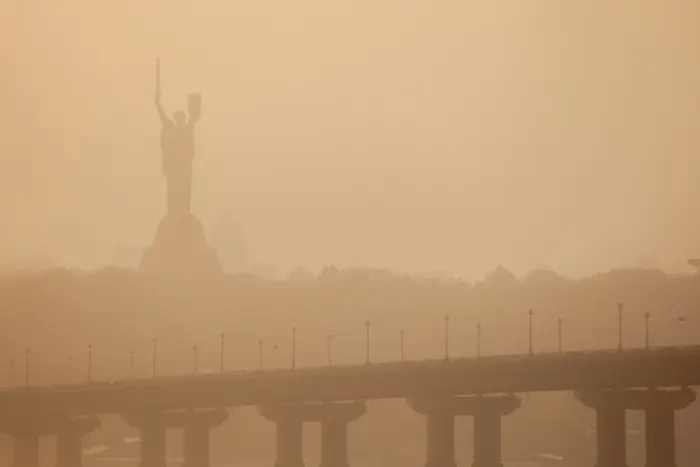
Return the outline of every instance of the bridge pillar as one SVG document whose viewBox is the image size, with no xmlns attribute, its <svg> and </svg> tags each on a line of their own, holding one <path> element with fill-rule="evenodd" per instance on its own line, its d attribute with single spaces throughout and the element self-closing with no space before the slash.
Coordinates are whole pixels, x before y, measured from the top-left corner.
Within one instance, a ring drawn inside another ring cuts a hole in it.
<svg viewBox="0 0 700 467">
<path fill-rule="evenodd" d="M 597 467 L 626 467 L 626 412 L 624 408 L 619 406 L 607 406 L 597 408 L 597 443 L 598 447 L 597 456 Z"/>
<path fill-rule="evenodd" d="M 227 419 L 227 413 L 222 410 L 210 410 L 208 411 L 187 411 L 181 415 L 185 418 L 181 422 L 184 427 L 184 458 L 183 467 L 210 467 L 210 434 L 212 429 L 218 426 Z M 169 420 L 169 425 L 178 424 L 179 420 Z M 178 416 L 179 414 L 168 414 Z"/>
<path fill-rule="evenodd" d="M 325 404 L 323 418 L 321 421 L 322 426 L 321 455 L 320 467 L 348 467 L 348 445 L 347 428 L 349 423 L 358 419 L 366 412 L 365 403 L 355 402 L 353 403 L 341 403 Z"/>
<path fill-rule="evenodd" d="M 303 423 L 304 419 L 301 404 L 280 404 L 280 405 L 261 407 L 259 409 L 263 417 L 276 423 L 276 460 L 275 467 L 304 467 L 303 456 Z"/>
<path fill-rule="evenodd" d="M 646 467 L 676 467 L 675 424 L 675 412 L 689 406 L 695 399 L 695 393 L 686 388 L 681 390 L 667 391 L 652 389 L 648 391 L 648 397 L 646 410 Z"/>
<path fill-rule="evenodd" d="M 455 436 L 454 438 L 455 413 L 440 407 L 432 407 L 425 412 L 426 420 L 427 452 L 427 458 L 426 467 L 455 467 Z"/>
<path fill-rule="evenodd" d="M 629 401 L 625 400 L 625 391 L 617 390 L 606 390 L 604 391 L 593 391 L 577 393 L 577 398 L 588 407 L 596 410 L 596 426 L 597 460 L 596 467 L 626 467 L 626 409 Z"/>
<path fill-rule="evenodd" d="M 121 417 L 131 426 L 140 430 L 140 434 L 141 460 L 140 467 L 166 467 L 166 422 L 164 412 L 144 412 L 137 414 L 125 414 Z"/>
<path fill-rule="evenodd" d="M 502 467 L 502 418 L 519 408 L 521 401 L 515 396 L 498 396 L 496 397 L 481 397 L 473 398 L 473 408 L 464 407 L 474 416 L 474 458 L 473 467 Z"/>
<path fill-rule="evenodd" d="M 41 436 L 57 435 L 57 453 L 56 458 L 58 467 L 80 467 L 82 463 L 82 437 L 99 426 L 99 421 L 94 417 L 73 417 L 62 414 L 29 412 L 20 411 L 0 420 L 0 429 L 14 438 L 12 461 L 13 467 L 39 467 L 39 441 Z"/>
<path fill-rule="evenodd" d="M 430 399 L 409 399 L 409 405 L 418 412 L 426 416 L 427 420 L 427 458 L 426 467 L 456 467 L 454 448 L 454 416 L 459 415 L 470 415 L 474 417 L 474 467 L 502 467 L 502 417 L 511 413 L 520 406 L 520 399 L 515 396 L 480 396 L 468 397 L 440 396 Z"/>
<path fill-rule="evenodd" d="M 675 411 L 685 408 L 696 399 L 695 393 L 686 388 L 679 390 L 661 390 L 655 389 L 633 390 L 604 390 L 580 393 L 577 396 L 583 403 L 597 411 L 597 427 L 598 459 L 597 467 L 626 467 L 626 437 L 625 410 L 644 410 L 646 415 L 646 467 L 675 467 Z"/>
<path fill-rule="evenodd" d="M 139 414 L 125 414 L 123 417 L 127 423 L 141 431 L 141 467 L 166 467 L 166 437 L 168 428 L 183 428 L 184 459 L 183 467 L 210 467 L 210 431 L 227 419 L 227 413 L 222 410 L 204 410 L 200 411 L 189 409 L 184 411 L 166 412 L 147 412 Z"/>
<path fill-rule="evenodd" d="M 99 427 L 100 424 L 98 419 L 94 417 L 82 417 L 80 418 L 71 418 L 61 421 L 57 427 L 56 462 L 57 467 L 81 467 L 83 458 L 82 447 L 82 440 L 84 436 Z"/>
<path fill-rule="evenodd" d="M 14 467 L 39 467 L 39 433 L 19 433 L 13 434 L 14 442 L 12 465 Z"/>
<path fill-rule="evenodd" d="M 365 404 L 360 402 L 345 402 L 341 403 L 287 403 L 261 407 L 259 412 L 267 419 L 277 423 L 277 454 L 276 467 L 303 467 L 303 422 L 316 422 L 321 423 L 321 460 L 320 467 L 348 467 L 348 448 L 347 425 L 365 413 Z"/>
<path fill-rule="evenodd" d="M 18 410 L 17 412 L 5 414 L 0 420 L 0 430 L 13 438 L 13 444 L 11 458 L 11 465 L 14 467 L 39 467 L 39 441 L 41 436 L 53 434 L 55 430 L 54 420 L 35 412 L 31 411 Z"/>
</svg>

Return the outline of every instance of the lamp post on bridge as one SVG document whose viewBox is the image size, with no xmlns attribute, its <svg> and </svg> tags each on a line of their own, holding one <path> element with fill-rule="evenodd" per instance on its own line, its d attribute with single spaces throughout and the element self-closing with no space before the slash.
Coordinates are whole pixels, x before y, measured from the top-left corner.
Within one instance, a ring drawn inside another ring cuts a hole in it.
<svg viewBox="0 0 700 467">
<path fill-rule="evenodd" d="M 134 377 L 134 367 L 135 353 L 132 349 L 129 353 L 129 377 L 132 378 Z"/>
<path fill-rule="evenodd" d="M 292 327 L 292 344 L 291 349 L 292 353 L 291 358 L 291 365 L 292 369 L 296 369 L 296 334 L 297 330 L 296 327 Z"/>
<path fill-rule="evenodd" d="M 365 323 L 366 333 L 366 364 L 369 365 L 371 360 L 371 325 L 372 325 L 371 321 L 367 320 Z"/>
<path fill-rule="evenodd" d="M 220 335 L 220 373 L 224 374 L 224 366 L 225 336 L 224 332 L 221 332 Z"/>
<path fill-rule="evenodd" d="M 444 317 L 444 360 L 449 362 L 449 347 L 450 327 L 450 317 L 447 313 Z"/>
<path fill-rule="evenodd" d="M 30 358 L 30 349 L 26 347 L 25 352 L 25 382 L 24 380 L 25 387 L 29 386 L 29 377 L 30 361 L 29 356 Z"/>
<path fill-rule="evenodd" d="M 645 348 L 646 350 L 650 350 L 650 316 L 651 316 L 649 312 L 645 312 L 644 314 L 645 324 Z"/>
<path fill-rule="evenodd" d="M 534 312 L 531 308 L 529 311 L 528 309 L 529 323 L 529 355 L 532 356 L 534 355 L 533 344 L 533 322 Z"/>
<path fill-rule="evenodd" d="M 195 343 L 195 345 L 193 345 L 193 374 L 196 375 L 198 374 L 198 347 Z"/>
<path fill-rule="evenodd" d="M 157 339 L 154 338 L 152 341 L 152 377 L 155 378 L 157 373 L 157 357 L 158 343 Z"/>
<path fill-rule="evenodd" d="M 400 361 L 405 361 L 404 342 L 405 335 L 405 331 L 406 330 L 403 329 L 399 330 L 400 344 Z"/>
<path fill-rule="evenodd" d="M 88 382 L 92 382 L 92 354 L 93 348 L 91 343 L 89 344 L 88 345 L 88 359 L 87 374 L 87 378 Z"/>
<path fill-rule="evenodd" d="M 327 363 L 329 367 L 332 366 L 332 347 L 333 335 L 329 333 L 326 338 L 327 356 Z"/>
<path fill-rule="evenodd" d="M 8 386 L 13 388 L 14 384 L 14 359 L 10 359 L 8 371 Z"/>
<path fill-rule="evenodd" d="M 477 360 L 481 359 L 482 350 L 481 347 L 481 343 L 482 325 L 481 323 L 477 323 L 476 328 L 477 333 L 476 346 L 476 354 Z"/>
<path fill-rule="evenodd" d="M 262 370 L 264 366 L 264 341 L 261 337 L 258 341 L 258 365 L 260 370 Z"/>
<path fill-rule="evenodd" d="M 558 332 L 558 353 L 561 354 L 563 353 L 563 338 L 562 334 L 563 330 L 563 320 L 564 319 L 560 318 L 557 320 Z"/>
<path fill-rule="evenodd" d="M 618 302 L 617 306 L 618 312 L 618 352 L 623 352 L 623 315 L 624 303 Z"/>
<path fill-rule="evenodd" d="M 74 381 L 74 358 L 73 354 L 70 354 L 68 360 L 68 379 L 69 383 L 73 383 Z"/>
</svg>

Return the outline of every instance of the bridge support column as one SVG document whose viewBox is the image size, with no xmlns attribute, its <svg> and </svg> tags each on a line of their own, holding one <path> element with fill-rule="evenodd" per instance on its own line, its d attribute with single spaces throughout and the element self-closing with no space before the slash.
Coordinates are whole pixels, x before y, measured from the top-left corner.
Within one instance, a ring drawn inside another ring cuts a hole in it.
<svg viewBox="0 0 700 467">
<path fill-rule="evenodd" d="M 300 419 L 288 418 L 277 422 L 277 437 L 276 441 L 277 455 L 276 467 L 304 467 L 303 456 L 303 425 Z"/>
<path fill-rule="evenodd" d="M 335 403 L 333 404 L 325 404 L 322 423 L 321 458 L 320 467 L 348 467 L 348 442 L 347 429 L 350 422 L 356 420 L 366 412 L 366 406 L 362 403 Z"/>
<path fill-rule="evenodd" d="M 626 408 L 629 404 L 625 399 L 626 391 L 614 390 L 577 393 L 578 399 L 586 406 L 596 410 L 596 427 L 597 457 L 596 467 L 626 467 Z"/>
<path fill-rule="evenodd" d="M 166 427 L 165 414 L 162 412 L 147 412 L 138 414 L 127 414 L 123 415 L 123 419 L 131 426 L 140 430 L 141 458 L 140 467 L 166 467 Z"/>
<path fill-rule="evenodd" d="M 273 406 L 260 407 L 260 413 L 268 420 L 276 422 L 276 460 L 275 467 L 304 467 L 303 456 L 303 422 L 302 405 L 298 404 L 281 404 Z"/>
<path fill-rule="evenodd" d="M 597 410 L 597 424 L 598 460 L 597 467 L 626 467 L 626 437 L 625 410 L 643 410 L 646 414 L 646 467 L 675 467 L 675 411 L 685 408 L 696 399 L 695 393 L 686 388 L 679 390 L 659 390 L 655 389 L 635 390 L 604 390 L 577 394 L 578 398 L 586 405 Z"/>
<path fill-rule="evenodd" d="M 688 406 L 695 400 L 695 394 L 687 388 L 682 390 L 672 391 L 649 390 L 646 410 L 646 467 L 676 467 L 675 424 L 675 412 Z"/>
<path fill-rule="evenodd" d="M 14 438 L 12 461 L 13 467 L 39 467 L 39 441 L 41 436 L 57 435 L 57 453 L 56 458 L 58 467 L 80 467 L 82 463 L 82 437 L 99 426 L 99 421 L 94 417 L 74 417 L 53 413 L 29 412 L 21 411 L 7 415 L 9 417 L 0 419 L 0 429 Z"/>
<path fill-rule="evenodd" d="M 498 397 L 475 397 L 471 414 L 474 418 L 474 458 L 473 467 L 502 467 L 502 418 L 520 407 L 520 399 L 514 396 L 502 396 Z"/>
<path fill-rule="evenodd" d="M 99 427 L 100 423 L 95 417 L 83 417 L 81 418 L 72 418 L 59 422 L 59 426 L 57 427 L 56 462 L 57 467 L 81 467 L 83 458 L 82 449 L 82 440 L 84 436 Z"/>
<path fill-rule="evenodd" d="M 138 414 L 125 414 L 123 417 L 128 424 L 139 429 L 141 433 L 141 467 L 166 467 L 166 437 L 168 428 L 183 428 L 184 448 L 184 467 L 210 467 L 210 433 L 212 429 L 222 423 L 228 416 L 224 410 L 210 410 L 204 411 L 186 410 L 173 412 L 149 412 Z"/>
<path fill-rule="evenodd" d="M 184 458 L 183 467 L 210 467 L 210 434 L 212 429 L 218 426 L 227 419 L 227 415 L 225 411 L 221 410 L 211 410 L 209 411 L 188 411 L 183 414 L 184 434 Z M 170 424 L 178 422 L 169 420 Z"/>
<path fill-rule="evenodd" d="M 609 406 L 597 408 L 597 467 L 626 467 L 626 412 L 624 408 L 620 407 Z"/>
<path fill-rule="evenodd" d="M 290 403 L 261 407 L 260 412 L 267 419 L 277 423 L 277 454 L 276 467 L 303 467 L 303 422 L 316 422 L 321 423 L 322 430 L 321 451 L 321 467 L 348 467 L 348 448 L 347 425 L 365 413 L 365 404 L 358 402 L 347 403 Z"/>
<path fill-rule="evenodd" d="M 474 467 L 502 467 L 502 438 L 501 427 L 502 417 L 511 413 L 520 406 L 520 399 L 514 396 L 481 396 L 469 397 L 437 396 L 431 399 L 422 398 L 409 400 L 409 405 L 418 412 L 426 416 L 427 420 L 427 458 L 426 467 L 456 467 L 454 448 L 454 416 L 459 415 L 470 415 L 474 417 Z"/>
<path fill-rule="evenodd" d="M 454 430 L 455 421 L 454 413 L 439 407 L 435 407 L 426 411 L 426 416 L 427 456 L 426 467 L 456 467 L 454 441 L 455 443 Z"/>
<path fill-rule="evenodd" d="M 18 433 L 13 435 L 14 440 L 14 444 L 12 464 L 13 467 L 39 467 L 39 433 Z"/>
</svg>

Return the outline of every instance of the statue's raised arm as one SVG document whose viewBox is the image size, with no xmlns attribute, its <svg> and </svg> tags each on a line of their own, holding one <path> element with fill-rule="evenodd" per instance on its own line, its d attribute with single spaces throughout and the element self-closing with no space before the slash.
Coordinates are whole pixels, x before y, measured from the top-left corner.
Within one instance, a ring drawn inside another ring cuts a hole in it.
<svg viewBox="0 0 700 467">
<path fill-rule="evenodd" d="M 163 127 L 168 126 L 174 126 L 174 122 L 167 116 L 162 106 L 161 101 L 161 93 L 160 70 L 160 59 L 156 59 L 156 81 L 155 85 L 156 89 L 155 94 L 155 103 L 161 123 Z"/>
<path fill-rule="evenodd" d="M 174 126 L 174 122 L 168 117 L 163 108 L 163 107 L 160 102 L 160 97 L 157 93 L 155 104 L 156 103 L 157 110 L 162 126 Z"/>
</svg>

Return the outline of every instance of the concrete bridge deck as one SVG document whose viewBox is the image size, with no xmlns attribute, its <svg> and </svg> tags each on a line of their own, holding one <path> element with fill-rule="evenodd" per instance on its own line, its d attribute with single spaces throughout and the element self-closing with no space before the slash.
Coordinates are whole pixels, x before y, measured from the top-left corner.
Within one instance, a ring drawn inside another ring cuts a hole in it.
<svg viewBox="0 0 700 467">
<path fill-rule="evenodd" d="M 146 408 L 153 409 L 205 408 L 269 404 L 284 401 L 311 402 L 402 398 L 425 394 L 487 394 L 622 388 L 677 387 L 700 385 L 700 346 L 650 349 L 610 350 L 494 356 L 445 360 L 441 359 L 341 366 L 232 372 L 212 374 L 161 377 L 64 385 L 12 388 L 0 392 L 0 412 L 53 411 L 83 414 L 121 413 Z"/>
</svg>

